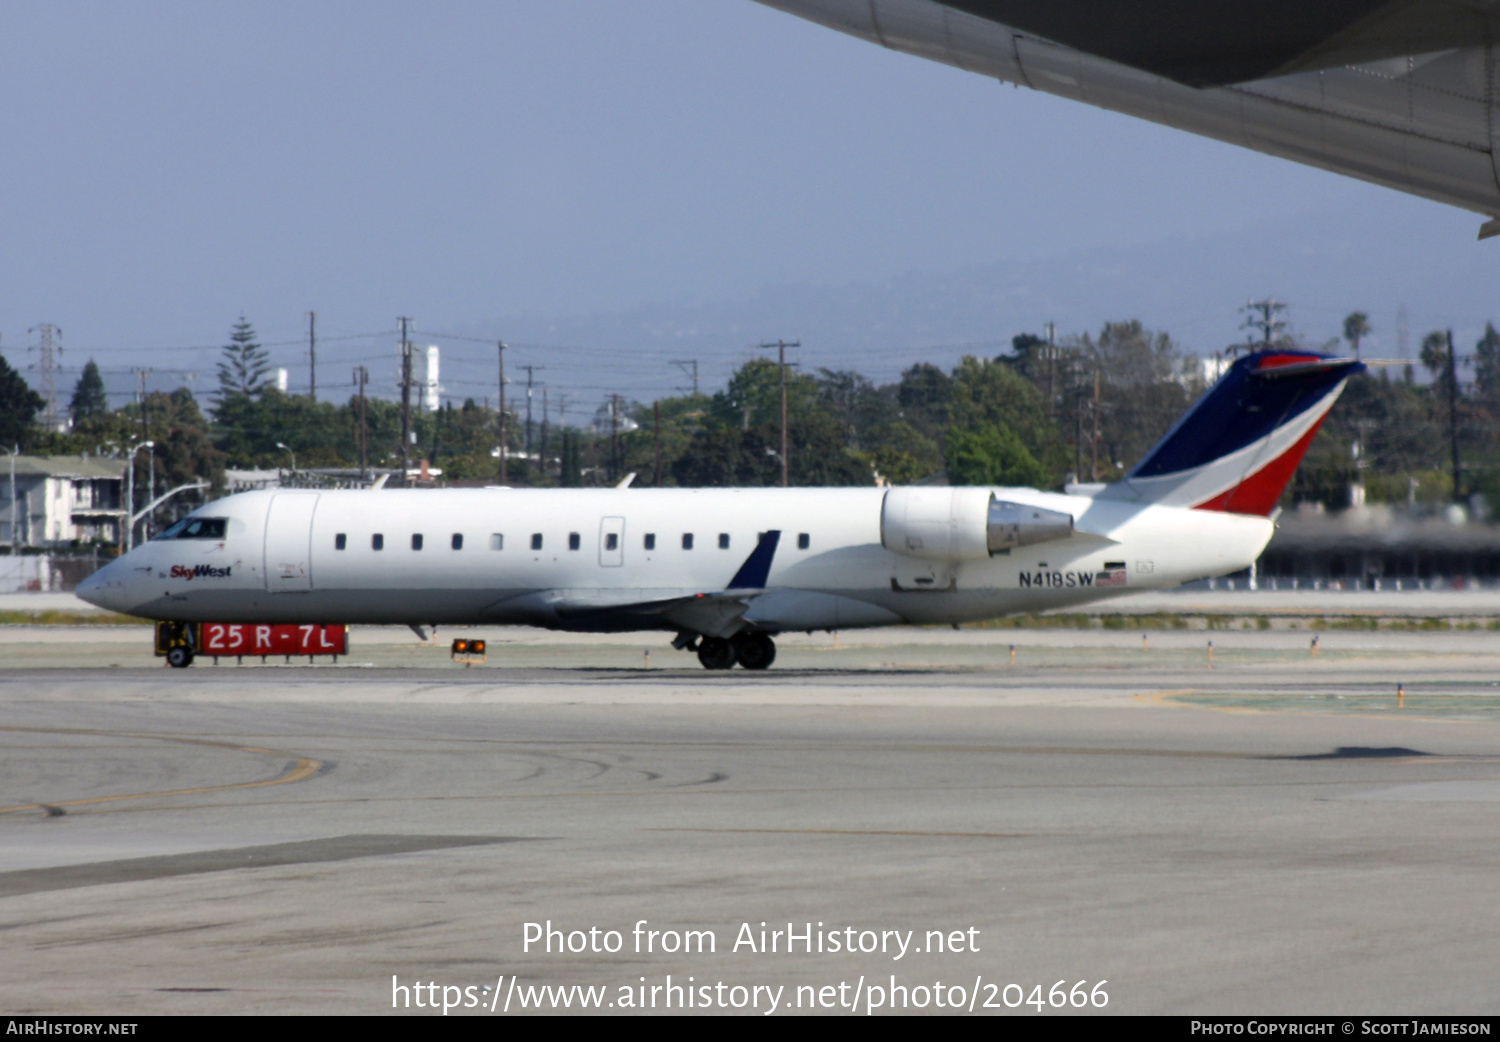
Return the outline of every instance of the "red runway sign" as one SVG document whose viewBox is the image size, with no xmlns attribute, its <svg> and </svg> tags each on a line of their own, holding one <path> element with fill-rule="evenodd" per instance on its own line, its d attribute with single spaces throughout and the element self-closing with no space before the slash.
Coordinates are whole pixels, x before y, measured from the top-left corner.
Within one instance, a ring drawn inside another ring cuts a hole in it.
<svg viewBox="0 0 1500 1042">
<path fill-rule="evenodd" d="M 205 623 L 201 625 L 199 653 L 209 655 L 290 655 L 300 656 L 347 654 L 347 627 L 342 624 L 227 624 Z"/>
</svg>

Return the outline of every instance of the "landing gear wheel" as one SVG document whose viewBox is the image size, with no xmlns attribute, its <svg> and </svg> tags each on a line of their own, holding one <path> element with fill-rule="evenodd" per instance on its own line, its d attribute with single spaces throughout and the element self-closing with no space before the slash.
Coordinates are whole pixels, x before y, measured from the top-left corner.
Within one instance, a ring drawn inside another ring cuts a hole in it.
<svg viewBox="0 0 1500 1042">
<path fill-rule="evenodd" d="M 182 646 L 170 648 L 166 655 L 167 663 L 174 668 L 186 668 L 192 664 L 194 656 L 190 649 Z"/>
<path fill-rule="evenodd" d="M 732 668 L 736 660 L 735 648 L 729 640 L 713 637 L 703 637 L 699 643 L 698 656 L 702 665 L 709 670 L 726 670 Z"/>
<path fill-rule="evenodd" d="M 737 662 L 744 668 L 750 670 L 765 670 L 775 661 L 776 649 L 773 639 L 768 635 L 756 630 L 737 634 L 732 641 Z"/>
</svg>

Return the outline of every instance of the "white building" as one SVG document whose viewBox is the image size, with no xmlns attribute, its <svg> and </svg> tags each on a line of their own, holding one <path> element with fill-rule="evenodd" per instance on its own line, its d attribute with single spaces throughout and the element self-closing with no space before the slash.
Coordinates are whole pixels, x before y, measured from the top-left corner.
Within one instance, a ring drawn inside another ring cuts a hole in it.
<svg viewBox="0 0 1500 1042">
<path fill-rule="evenodd" d="M 76 542 L 120 543 L 125 515 L 123 489 L 126 464 L 122 461 L 84 457 L 42 457 L 19 456 L 0 459 L 0 543 L 9 546 L 64 547 Z"/>
</svg>

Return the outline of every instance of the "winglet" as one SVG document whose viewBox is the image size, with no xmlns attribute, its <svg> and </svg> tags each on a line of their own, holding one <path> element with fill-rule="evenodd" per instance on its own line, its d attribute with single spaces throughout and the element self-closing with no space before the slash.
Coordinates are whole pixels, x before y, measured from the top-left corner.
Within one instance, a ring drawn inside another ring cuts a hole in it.
<svg viewBox="0 0 1500 1042">
<path fill-rule="evenodd" d="M 771 530 L 762 534 L 757 545 L 728 584 L 728 589 L 764 589 L 777 546 L 779 542 L 780 530 Z"/>
</svg>

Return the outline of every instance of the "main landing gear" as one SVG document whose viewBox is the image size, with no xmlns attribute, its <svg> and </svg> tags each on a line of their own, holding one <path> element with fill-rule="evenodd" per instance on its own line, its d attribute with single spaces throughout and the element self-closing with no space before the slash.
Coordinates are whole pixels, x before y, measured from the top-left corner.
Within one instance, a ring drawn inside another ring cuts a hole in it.
<svg viewBox="0 0 1500 1042">
<path fill-rule="evenodd" d="M 695 647 L 693 642 L 679 637 L 674 646 L 696 651 L 702 665 L 709 670 L 728 670 L 737 663 L 743 668 L 753 670 L 764 670 L 774 662 L 776 654 L 775 644 L 771 636 L 760 631 L 744 631 L 731 638 L 705 637 L 697 638 Z"/>
</svg>

